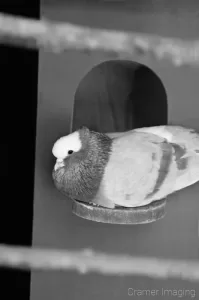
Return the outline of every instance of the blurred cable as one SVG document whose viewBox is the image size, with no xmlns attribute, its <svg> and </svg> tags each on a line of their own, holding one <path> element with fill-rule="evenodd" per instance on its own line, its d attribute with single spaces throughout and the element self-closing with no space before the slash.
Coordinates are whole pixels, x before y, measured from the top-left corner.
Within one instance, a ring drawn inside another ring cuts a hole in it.
<svg viewBox="0 0 199 300">
<path fill-rule="evenodd" d="M 56 23 L 52 21 L 44 20 L 37 21 L 32 19 L 15 17 L 10 15 L 0 14 L 0 43 L 7 44 L 16 45 L 28 48 L 44 49 L 55 53 L 59 53 L 67 50 L 98 51 L 106 52 L 111 55 L 116 55 L 120 58 L 124 58 L 133 59 L 133 55 L 151 55 L 159 60 L 167 58 L 170 61 L 176 66 L 186 65 L 199 66 L 199 40 L 187 41 L 175 38 L 175 39 L 152 35 L 110 30 L 104 30 L 71 24 L 69 23 Z"/>
<path fill-rule="evenodd" d="M 0 245 L 0 266 L 5 267 L 16 268 L 25 270 L 56 271 L 66 271 L 75 270 L 82 273 L 94 272 L 105 275 L 147 276 L 153 278 L 163 279 L 170 278 L 177 278 L 192 281 L 199 281 L 199 260 L 191 261 L 177 260 L 141 257 L 135 257 L 127 255 L 118 255 L 99 253 L 95 252 L 90 249 L 77 251 L 40 249 L 15 246 Z"/>
</svg>

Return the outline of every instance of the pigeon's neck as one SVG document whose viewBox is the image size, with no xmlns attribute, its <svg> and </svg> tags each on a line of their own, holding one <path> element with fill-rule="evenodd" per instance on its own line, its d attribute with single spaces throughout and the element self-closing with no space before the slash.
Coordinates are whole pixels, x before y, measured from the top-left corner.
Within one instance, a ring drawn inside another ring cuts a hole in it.
<svg viewBox="0 0 199 300">
<path fill-rule="evenodd" d="M 79 152 L 74 155 L 66 162 L 65 171 L 62 177 L 62 191 L 66 194 L 71 198 L 87 202 L 92 201 L 99 189 L 102 178 L 103 178 L 104 170 L 109 160 L 110 152 L 111 154 L 112 140 L 108 136 L 101 134 L 91 132 L 88 144 Z"/>
</svg>

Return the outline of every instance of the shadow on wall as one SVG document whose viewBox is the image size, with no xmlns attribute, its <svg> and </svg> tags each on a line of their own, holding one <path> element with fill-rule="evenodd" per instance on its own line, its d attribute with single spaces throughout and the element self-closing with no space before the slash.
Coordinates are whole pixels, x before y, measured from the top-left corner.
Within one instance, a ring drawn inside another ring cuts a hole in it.
<svg viewBox="0 0 199 300">
<path fill-rule="evenodd" d="M 84 125 L 93 130 L 104 132 L 120 132 L 140 127 L 163 125 L 167 124 L 168 120 L 168 112 L 167 97 L 165 89 L 159 77 L 149 68 L 139 63 L 126 60 L 111 60 L 99 64 L 91 69 L 84 77 L 79 84 L 75 94 L 72 125 L 72 131 L 73 131 Z"/>
</svg>

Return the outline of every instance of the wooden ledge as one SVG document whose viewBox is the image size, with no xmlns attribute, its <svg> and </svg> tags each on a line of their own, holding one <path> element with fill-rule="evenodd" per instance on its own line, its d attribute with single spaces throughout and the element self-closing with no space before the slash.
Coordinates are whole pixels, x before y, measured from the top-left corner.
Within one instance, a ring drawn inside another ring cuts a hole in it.
<svg viewBox="0 0 199 300">
<path fill-rule="evenodd" d="M 86 203 L 77 201 L 73 201 L 72 212 L 76 215 L 85 219 L 98 222 L 116 224 L 141 224 L 150 223 L 158 220 L 164 217 L 166 212 L 166 201 L 164 198 L 163 200 L 157 201 L 145 206 L 133 208 L 119 208 L 111 209 L 98 206 L 95 206 L 91 204 Z"/>
</svg>

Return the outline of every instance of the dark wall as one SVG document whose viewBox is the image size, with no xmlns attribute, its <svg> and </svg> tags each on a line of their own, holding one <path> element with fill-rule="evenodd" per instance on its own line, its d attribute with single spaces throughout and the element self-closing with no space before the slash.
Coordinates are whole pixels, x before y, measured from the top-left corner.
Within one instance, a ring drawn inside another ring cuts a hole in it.
<svg viewBox="0 0 199 300">
<path fill-rule="evenodd" d="M 53 186 L 51 178 L 51 172 L 54 162 L 51 152 L 52 145 L 59 136 L 69 132 L 70 119 L 74 94 L 77 86 L 84 75 L 95 65 L 110 58 L 105 55 L 67 52 L 69 53 L 57 55 L 41 52 L 40 57 L 40 78 L 37 129 L 37 156 L 36 163 L 34 221 L 33 244 L 37 246 L 45 246 L 50 248 L 73 249 L 88 248 L 109 253 L 155 256 L 163 258 L 169 258 L 198 259 L 198 219 L 199 203 L 198 199 L 199 185 L 197 184 L 168 198 L 167 211 L 165 218 L 154 223 L 144 225 L 128 226 L 102 224 L 84 220 L 73 215 L 71 211 L 71 202 L 66 200 Z M 139 289 L 143 291 L 157 289 L 159 293 L 158 297 L 150 296 L 138 296 L 133 299 L 171 299 L 175 297 L 161 295 L 162 289 L 181 290 L 195 290 L 197 299 L 199 292 L 197 284 L 179 280 L 157 280 L 144 277 L 133 277 L 103 276 L 94 274 L 80 275 L 74 272 L 58 273 L 32 273 L 32 300 L 91 299 L 128 299 L 128 288 Z M 73 22 L 86 25 L 162 34 L 167 36 L 194 37 L 198 35 L 199 25 L 197 21 L 197 8 L 190 5 L 185 12 L 177 12 L 177 16 L 161 11 L 134 13 L 117 11 L 113 12 L 101 9 L 85 9 L 60 5 L 52 8 L 43 6 L 42 11 L 45 16 L 54 19 Z M 134 56 L 134 60 L 147 65 L 161 78 L 166 88 L 168 99 L 169 122 L 193 127 L 199 130 L 199 122 L 198 118 L 199 104 L 198 98 L 199 90 L 198 80 L 199 76 L 199 69 L 186 67 L 175 68 L 169 63 L 164 62 L 160 63 L 147 56 L 139 57 Z M 191 296 L 187 294 L 183 299 L 190 299 Z"/>
<path fill-rule="evenodd" d="M 118 8 L 123 10 L 128 9 L 130 9 L 134 11 L 143 11 L 147 12 L 151 11 L 155 12 L 160 11 L 167 11 L 173 14 L 177 13 L 180 11 L 186 10 L 190 8 L 193 4 L 196 9 L 199 5 L 197 0 L 174 0 L 176 1 L 170 0 L 133 0 L 135 1 L 129 0 L 43 0 L 41 1 L 43 6 L 48 6 L 48 5 L 52 6 L 57 6 L 58 4 L 63 5 L 76 5 L 87 6 L 85 5 L 96 7 L 108 7 L 116 9 Z"/>
</svg>

